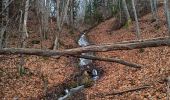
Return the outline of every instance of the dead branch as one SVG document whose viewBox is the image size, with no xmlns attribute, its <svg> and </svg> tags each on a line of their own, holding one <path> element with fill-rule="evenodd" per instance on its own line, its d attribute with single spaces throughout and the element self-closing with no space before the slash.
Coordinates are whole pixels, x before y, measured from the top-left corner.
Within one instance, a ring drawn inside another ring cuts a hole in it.
<svg viewBox="0 0 170 100">
<path fill-rule="evenodd" d="M 15 48 L 7 48 L 0 50 L 0 54 L 22 54 L 30 55 L 45 56 L 55 56 L 55 52 L 57 51 L 51 50 L 47 50 L 49 51 L 36 49 L 31 49 L 17 48 L 19 49 Z M 142 65 L 126 61 L 121 59 L 115 58 L 107 58 L 103 57 L 91 56 L 83 55 L 79 55 L 69 54 L 71 55 L 65 54 L 65 55 L 63 54 L 62 56 L 71 56 L 79 58 L 83 58 L 87 59 L 96 60 L 100 61 L 113 62 L 125 65 L 130 67 L 137 68 L 141 68 L 142 66 Z M 3 51 L 7 51 L 4 53 L 3 52 Z M 60 53 L 57 54 L 60 55 Z"/>
<path fill-rule="evenodd" d="M 91 96 L 95 97 L 99 97 L 102 98 L 106 96 L 117 95 L 121 95 L 125 93 L 137 91 L 139 91 L 143 89 L 149 88 L 152 86 L 148 85 L 142 85 L 142 86 L 130 88 L 131 89 L 127 89 L 120 91 L 115 91 L 111 93 L 98 93 Z"/>
<path fill-rule="evenodd" d="M 139 91 L 143 89 L 150 88 L 152 86 L 146 85 L 142 86 L 136 87 L 126 90 L 120 91 L 107 94 L 104 96 L 115 95 L 121 95 L 125 93 L 137 91 Z"/>
<path fill-rule="evenodd" d="M 161 38 L 146 40 L 142 40 L 134 42 L 129 41 L 129 43 L 118 43 L 106 44 L 94 45 L 83 47 L 76 48 L 63 50 L 59 51 L 60 50 L 48 50 L 32 49 L 15 48 L 5 48 L 0 50 L 0 54 L 23 54 L 30 55 L 47 56 L 54 56 L 61 55 L 59 56 L 68 55 L 72 55 L 81 53 L 90 52 L 104 52 L 118 50 L 130 50 L 143 48 L 152 47 L 166 46 L 170 46 L 170 40 L 167 36 L 166 38 Z"/>
<path fill-rule="evenodd" d="M 6 7 L 10 7 L 8 6 L 15 0 L 11 0 L 5 7 L 6 8 L 2 9 L 2 12 L 1 10 L 0 15 L 4 14 L 2 13 L 8 8 Z"/>
<path fill-rule="evenodd" d="M 130 62 L 120 59 L 116 58 L 110 58 L 100 57 L 94 56 L 80 55 L 76 56 L 78 55 L 71 55 L 75 57 L 88 59 L 101 61 L 112 62 L 118 63 L 124 65 L 135 68 L 141 68 L 142 66 L 142 65 Z"/>
<path fill-rule="evenodd" d="M 103 52 L 117 50 L 129 50 L 142 48 L 153 47 L 166 46 L 170 46 L 170 41 L 169 37 L 164 37 L 166 38 L 161 38 L 146 40 L 135 41 L 131 41 L 123 43 L 118 43 L 106 44 L 94 45 L 83 47 L 76 48 L 63 50 L 48 50 L 34 49 L 16 48 L 6 48 L 0 49 L 0 53 L 1 55 L 14 54 L 14 55 L 21 54 L 29 55 L 46 56 L 65 56 L 73 56 L 83 58 L 95 60 L 105 61 L 114 62 L 122 64 L 133 67 L 139 67 L 142 65 L 133 64 L 129 62 L 120 59 L 114 58 L 102 58 L 93 56 L 89 56 L 81 55 L 77 56 L 77 54 L 88 52 Z"/>
</svg>

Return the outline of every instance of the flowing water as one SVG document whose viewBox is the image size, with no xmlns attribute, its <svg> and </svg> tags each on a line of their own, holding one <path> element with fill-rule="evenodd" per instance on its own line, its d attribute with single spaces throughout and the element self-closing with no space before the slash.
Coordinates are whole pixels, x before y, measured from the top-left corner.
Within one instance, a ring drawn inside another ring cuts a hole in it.
<svg viewBox="0 0 170 100">
<path fill-rule="evenodd" d="M 78 41 L 79 46 L 84 47 L 90 45 L 90 44 L 86 36 L 86 33 L 83 33 L 80 37 Z M 85 68 L 89 68 L 92 66 L 88 66 L 93 64 L 93 61 L 88 59 L 80 58 L 78 59 L 80 60 L 79 63 L 80 68 L 85 67 Z M 92 73 L 92 76 L 93 80 L 97 80 L 99 78 L 98 73 L 99 72 L 95 69 L 93 69 L 91 73 Z M 91 52 L 87 52 L 89 53 L 83 53 L 80 55 L 89 55 L 87 56 L 92 55 L 92 56 L 95 55 Z"/>
<path fill-rule="evenodd" d="M 99 79 L 99 75 L 97 69 L 94 68 L 94 66 L 92 66 L 94 62 L 92 60 L 81 58 L 79 58 L 79 65 L 80 69 L 87 69 L 85 70 L 90 69 L 91 69 L 90 72 L 91 70 L 90 74 L 91 72 L 91 78 L 95 81 Z M 69 89 L 65 89 L 65 95 L 57 99 L 60 100 L 66 100 L 67 98 L 68 97 L 72 94 L 74 90 L 78 90 L 84 88 L 84 85 L 79 85 L 81 86 L 78 86 L 74 88 Z M 90 43 L 87 38 L 86 35 L 86 33 L 82 33 L 84 34 L 81 34 L 80 39 L 79 37 L 78 43 L 80 47 L 84 47 L 90 45 Z M 89 55 L 93 56 L 94 54 L 91 52 L 87 52 L 89 53 L 83 53 L 80 55 L 88 55 L 89 57 Z"/>
</svg>

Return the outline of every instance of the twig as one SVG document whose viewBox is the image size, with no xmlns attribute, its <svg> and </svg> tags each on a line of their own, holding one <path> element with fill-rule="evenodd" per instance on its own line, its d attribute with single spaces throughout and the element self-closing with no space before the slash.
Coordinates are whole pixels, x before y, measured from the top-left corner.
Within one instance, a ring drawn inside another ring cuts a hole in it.
<svg viewBox="0 0 170 100">
<path fill-rule="evenodd" d="M 0 13 L 0 15 L 3 14 L 3 13 L 7 8 L 14 0 L 11 0 Z"/>
</svg>

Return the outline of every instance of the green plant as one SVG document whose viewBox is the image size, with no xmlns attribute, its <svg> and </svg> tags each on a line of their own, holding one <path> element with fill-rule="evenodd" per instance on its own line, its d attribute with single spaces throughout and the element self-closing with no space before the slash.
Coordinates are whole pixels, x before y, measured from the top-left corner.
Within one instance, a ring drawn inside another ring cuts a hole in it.
<svg viewBox="0 0 170 100">
<path fill-rule="evenodd" d="M 26 74 L 26 71 L 24 66 L 18 65 L 18 71 L 20 76 L 22 76 Z"/>
</svg>

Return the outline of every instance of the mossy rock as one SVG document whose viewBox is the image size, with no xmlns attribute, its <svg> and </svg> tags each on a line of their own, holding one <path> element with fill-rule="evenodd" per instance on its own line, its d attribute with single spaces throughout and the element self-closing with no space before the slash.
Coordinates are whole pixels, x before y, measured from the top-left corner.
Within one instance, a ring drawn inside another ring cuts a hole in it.
<svg viewBox="0 0 170 100">
<path fill-rule="evenodd" d="M 94 81 L 91 79 L 83 79 L 82 81 L 82 85 L 86 86 L 84 87 L 86 88 L 90 87 L 94 85 Z"/>
<path fill-rule="evenodd" d="M 81 83 L 81 85 L 84 85 L 86 89 L 87 88 L 93 86 L 94 82 L 93 80 L 87 72 L 88 71 L 85 71 L 82 76 Z"/>
<path fill-rule="evenodd" d="M 72 81 L 68 83 L 66 87 L 66 88 L 70 88 L 69 89 L 77 87 L 79 85 L 78 82 L 74 81 Z"/>
</svg>

